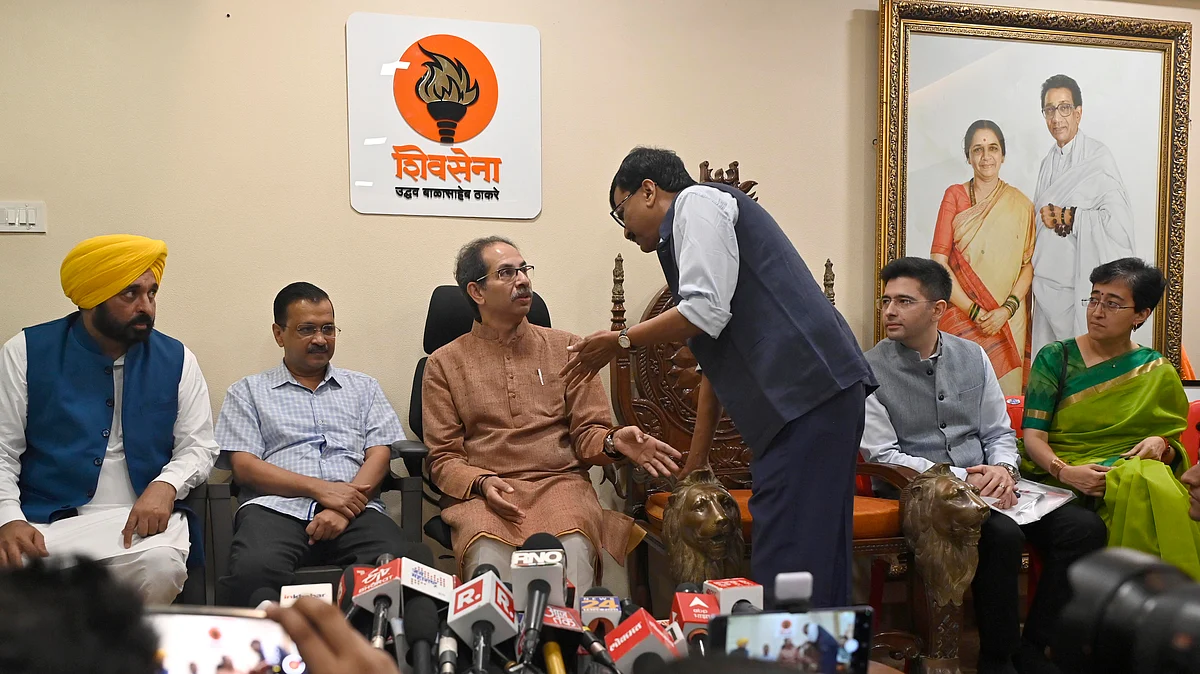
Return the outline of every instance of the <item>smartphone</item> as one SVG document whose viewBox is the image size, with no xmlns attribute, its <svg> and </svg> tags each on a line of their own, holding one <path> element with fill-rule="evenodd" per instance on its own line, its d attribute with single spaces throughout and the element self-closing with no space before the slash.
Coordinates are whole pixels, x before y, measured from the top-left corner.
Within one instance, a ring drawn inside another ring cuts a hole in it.
<svg viewBox="0 0 1200 674">
<path fill-rule="evenodd" d="M 872 610 L 869 606 L 814 610 L 806 613 L 767 613 L 720 616 L 711 620 L 709 626 L 710 649 L 731 656 L 774 662 L 813 674 L 867 674 L 869 662 L 872 621 Z"/>
<path fill-rule="evenodd" d="M 159 671 L 164 674 L 303 674 L 306 668 L 294 644 L 279 624 L 267 618 L 265 612 L 259 610 L 194 606 L 164 606 L 147 609 L 148 619 L 159 638 Z"/>
</svg>

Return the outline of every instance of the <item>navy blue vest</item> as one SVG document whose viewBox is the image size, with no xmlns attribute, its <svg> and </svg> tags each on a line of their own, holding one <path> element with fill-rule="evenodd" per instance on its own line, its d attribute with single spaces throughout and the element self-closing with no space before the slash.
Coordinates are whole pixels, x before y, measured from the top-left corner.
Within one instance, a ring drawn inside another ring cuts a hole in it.
<svg viewBox="0 0 1200 674">
<path fill-rule="evenodd" d="M 732 318 L 716 340 L 703 333 L 690 339 L 688 344 L 746 443 L 760 456 L 784 426 L 858 382 L 875 385 L 871 370 L 845 320 L 824 295 L 799 253 L 769 213 L 739 189 L 716 183 L 704 184 L 734 196 L 740 211 L 735 229 L 740 261 L 737 286 L 731 301 Z M 673 204 L 661 223 L 658 256 L 670 289 L 678 303 L 679 273 L 674 253 L 673 232 L 675 209 Z"/>
<path fill-rule="evenodd" d="M 74 515 L 77 508 L 89 502 L 94 494 L 106 450 L 113 417 L 114 394 L 113 359 L 104 354 L 84 326 L 78 312 L 61 319 L 24 329 L 27 348 L 28 419 L 25 433 L 27 446 L 21 457 L 20 489 L 22 510 L 29 522 L 46 523 Z M 153 330 L 147 341 L 132 345 L 125 356 L 122 396 L 122 432 L 128 470 L 134 490 L 139 496 L 172 458 L 184 348 L 179 341 Z M 196 522 L 190 521 L 194 553 L 198 552 Z M 177 501 L 176 507 L 192 514 Z"/>
</svg>

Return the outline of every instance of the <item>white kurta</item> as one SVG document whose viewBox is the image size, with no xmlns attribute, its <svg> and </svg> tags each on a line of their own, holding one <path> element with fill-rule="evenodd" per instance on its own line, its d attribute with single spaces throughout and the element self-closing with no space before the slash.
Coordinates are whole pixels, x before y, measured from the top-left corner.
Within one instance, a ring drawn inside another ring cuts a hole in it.
<svg viewBox="0 0 1200 674">
<path fill-rule="evenodd" d="M 1114 260 L 1135 255 L 1133 209 L 1112 153 L 1103 143 L 1077 132 L 1074 139 L 1061 148 L 1055 144 L 1041 163 L 1034 201 L 1037 233 L 1033 258 L 1033 325 L 1031 335 L 1031 352 L 1034 356 L 1046 344 L 1087 333 L 1086 313 L 1081 303 L 1091 292 L 1089 277 L 1095 267 Z M 1076 208 L 1072 232 L 1064 238 L 1045 226 L 1040 215 L 1041 208 L 1047 204 Z"/>
<path fill-rule="evenodd" d="M 187 554 L 189 547 L 188 527 L 182 513 L 174 513 L 166 530 L 160 534 L 144 538 L 135 535 L 130 549 L 124 548 L 122 531 L 137 497 L 129 476 L 123 443 L 122 412 L 124 356 L 113 364 L 114 394 L 113 422 L 94 497 L 78 510 L 78 515 L 49 524 L 33 525 L 44 534 L 47 550 L 52 554 L 83 554 L 101 560 L 167 546 Z M 220 451 L 213 438 L 213 425 L 207 386 L 193 353 L 185 347 L 182 373 L 178 390 L 178 412 L 174 429 L 175 444 L 172 457 L 156 479 L 175 486 L 179 500 L 207 478 Z M 23 331 L 0 348 L 0 526 L 25 517 L 21 511 L 18 478 L 21 467 L 20 458 L 26 447 L 25 432 L 28 404 L 26 339 Z"/>
</svg>

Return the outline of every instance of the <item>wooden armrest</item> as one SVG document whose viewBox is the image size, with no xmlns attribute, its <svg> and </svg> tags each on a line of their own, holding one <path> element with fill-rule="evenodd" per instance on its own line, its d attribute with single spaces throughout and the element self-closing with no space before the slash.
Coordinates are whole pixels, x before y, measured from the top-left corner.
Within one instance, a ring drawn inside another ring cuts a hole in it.
<svg viewBox="0 0 1200 674">
<path fill-rule="evenodd" d="M 859 463 L 856 467 L 856 474 L 869 476 L 881 479 L 897 489 L 904 489 L 919 473 L 913 469 L 903 466 L 875 463 Z"/>
</svg>

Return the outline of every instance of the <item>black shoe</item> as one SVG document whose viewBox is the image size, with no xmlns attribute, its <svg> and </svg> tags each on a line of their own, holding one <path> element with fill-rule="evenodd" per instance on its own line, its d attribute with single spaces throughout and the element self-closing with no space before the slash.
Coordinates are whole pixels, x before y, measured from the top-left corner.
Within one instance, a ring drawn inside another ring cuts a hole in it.
<svg viewBox="0 0 1200 674">
<path fill-rule="evenodd" d="M 1060 669 L 1046 656 L 1045 649 L 1039 647 L 1028 641 L 1022 641 L 1021 646 L 1013 657 L 1013 661 L 1019 674 L 1062 674 Z"/>
</svg>

